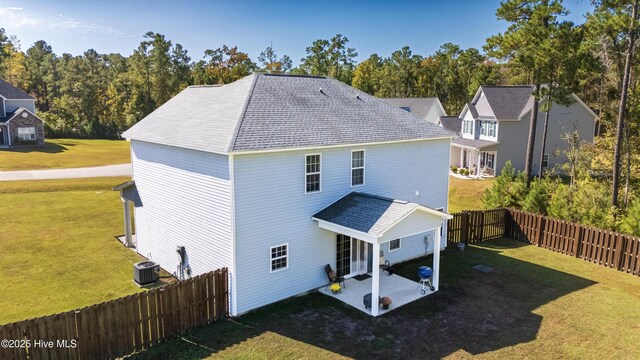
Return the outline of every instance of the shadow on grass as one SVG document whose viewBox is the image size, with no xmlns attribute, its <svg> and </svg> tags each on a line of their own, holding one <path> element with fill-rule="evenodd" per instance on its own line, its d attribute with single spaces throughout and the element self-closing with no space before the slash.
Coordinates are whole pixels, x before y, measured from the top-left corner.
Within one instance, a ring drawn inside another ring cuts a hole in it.
<svg viewBox="0 0 640 360">
<path fill-rule="evenodd" d="M 60 153 L 70 149 L 67 148 L 77 145 L 73 143 L 53 143 L 45 141 L 45 146 L 28 145 L 4 149 L 5 151 L 9 151 L 23 153 L 49 153 L 53 154 Z"/>
<path fill-rule="evenodd" d="M 181 339 L 175 339 L 132 357 L 138 359 L 170 358 L 175 359 L 201 359 L 212 355 L 226 357 L 285 357 L 281 351 L 286 350 L 290 357 L 335 357 L 342 356 L 360 358 L 440 358 L 461 350 L 475 355 L 535 340 L 543 318 L 531 311 L 569 293 L 594 285 L 593 281 L 542 266 L 501 255 L 501 251 L 529 245 L 502 239 L 470 247 L 463 253 L 447 250 L 442 255 L 441 288 L 439 292 L 411 303 L 377 318 L 371 317 L 332 298 L 316 293 L 279 302 L 241 316 L 232 321 L 224 321 L 195 331 Z M 398 274 L 415 280 L 418 265 L 431 264 L 431 259 L 424 257 L 397 265 Z M 470 268 L 481 263 L 495 269 L 489 273 L 482 273 Z"/>
</svg>

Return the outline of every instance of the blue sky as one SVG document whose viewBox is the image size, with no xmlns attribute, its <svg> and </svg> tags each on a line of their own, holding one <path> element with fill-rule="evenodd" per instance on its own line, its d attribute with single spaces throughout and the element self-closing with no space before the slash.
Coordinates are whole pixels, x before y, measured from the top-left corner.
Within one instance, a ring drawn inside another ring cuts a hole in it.
<svg viewBox="0 0 640 360">
<path fill-rule="evenodd" d="M 24 51 L 36 40 L 45 39 L 57 54 L 68 53 L 76 55 L 91 47 L 101 53 L 119 52 L 126 56 L 136 48 L 145 32 L 154 31 L 166 35 L 168 39 L 182 44 L 194 60 L 200 59 L 205 49 L 216 49 L 224 44 L 235 45 L 255 59 L 259 52 L 271 43 L 280 54 L 289 54 L 296 64 L 314 39 L 329 38 L 337 32 L 347 36 L 359 54 L 358 60 L 363 60 L 373 53 L 385 56 L 405 45 L 409 45 L 415 54 L 430 55 L 443 43 L 452 42 L 463 46 L 480 48 L 488 36 L 506 30 L 506 23 L 496 21 L 495 12 L 500 0 L 420 1 L 245 1 L 240 0 L 224 1 L 143 1 L 139 0 L 85 1 L 60 0 L 56 1 L 0 0 L 0 25 L 10 34 L 19 36 Z M 568 19 L 581 24 L 585 12 L 590 10 L 589 0 L 565 0 L 565 5 L 571 12 Z"/>
</svg>

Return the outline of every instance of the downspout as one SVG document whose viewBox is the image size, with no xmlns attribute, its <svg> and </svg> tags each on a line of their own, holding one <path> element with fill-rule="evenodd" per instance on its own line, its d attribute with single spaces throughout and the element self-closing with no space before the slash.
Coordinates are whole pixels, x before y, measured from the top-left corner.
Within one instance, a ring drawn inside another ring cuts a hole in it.
<svg viewBox="0 0 640 360">
<path fill-rule="evenodd" d="M 229 272 L 230 276 L 230 282 L 231 284 L 229 292 L 230 300 L 230 310 L 231 316 L 237 316 L 238 312 L 237 301 L 237 275 L 236 232 L 235 215 L 236 217 L 235 204 L 235 195 L 234 162 L 234 156 L 230 153 L 228 156 L 229 168 L 230 194 L 231 224 L 231 239 L 232 251 L 231 268 Z"/>
</svg>

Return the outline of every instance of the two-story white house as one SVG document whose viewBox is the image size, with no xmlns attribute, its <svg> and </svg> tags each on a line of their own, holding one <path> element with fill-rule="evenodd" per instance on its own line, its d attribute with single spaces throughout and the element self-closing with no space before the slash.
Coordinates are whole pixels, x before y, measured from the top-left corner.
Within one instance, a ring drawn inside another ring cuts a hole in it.
<svg viewBox="0 0 640 360">
<path fill-rule="evenodd" d="M 328 264 L 343 277 L 371 273 L 373 299 L 391 290 L 380 286 L 380 252 L 392 263 L 439 251 L 446 243 L 442 225 L 447 216 L 449 149 L 453 133 L 436 125 L 419 120 L 410 113 L 335 80 L 323 77 L 265 74 L 254 74 L 230 84 L 219 86 L 190 86 L 123 134 L 131 143 L 133 181 L 118 188 L 124 192 L 135 192 L 134 211 L 137 251 L 180 278 L 226 267 L 230 270 L 231 313 L 235 315 L 279 300 L 327 286 L 327 276 L 323 267 Z M 439 255 L 434 260 L 434 287 L 438 288 Z M 182 264 L 176 246 L 184 246 L 187 258 Z M 378 309 L 374 306 L 371 314 L 378 315 Z"/>
<path fill-rule="evenodd" d="M 475 174 L 485 176 L 493 176 L 499 173 L 508 160 L 516 170 L 524 170 L 531 112 L 534 98 L 532 94 L 534 86 L 481 86 L 471 102 L 465 106 L 458 117 L 441 117 L 438 123 L 444 127 L 460 133 L 461 137 L 452 141 L 451 148 L 450 165 L 468 169 Z M 540 166 L 547 168 L 566 162 L 564 152 L 568 146 L 567 142 L 562 138 L 564 134 L 577 130 L 582 141 L 593 142 L 598 116 L 574 94 L 572 94 L 574 102 L 567 106 L 554 103 L 551 108 L 545 148 L 544 161 L 540 165 L 541 145 L 545 113 L 539 110 L 537 121 L 536 138 L 532 170 L 536 173 Z"/>
</svg>

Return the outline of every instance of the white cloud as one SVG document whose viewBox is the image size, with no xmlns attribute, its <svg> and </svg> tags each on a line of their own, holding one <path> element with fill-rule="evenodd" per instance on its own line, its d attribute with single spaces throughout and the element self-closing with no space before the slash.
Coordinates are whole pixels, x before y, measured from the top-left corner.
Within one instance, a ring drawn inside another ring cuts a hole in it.
<svg viewBox="0 0 640 360">
<path fill-rule="evenodd" d="M 84 22 L 71 17 L 60 14 L 60 15 L 48 17 L 35 14 L 31 14 L 23 8 L 19 7 L 0 7 L 0 16 L 3 20 L 3 24 L 9 28 L 21 29 L 28 28 L 43 30 L 48 30 L 71 31 L 81 33 L 86 33 L 130 37 L 129 35 L 111 27 L 112 26 Z"/>
</svg>

